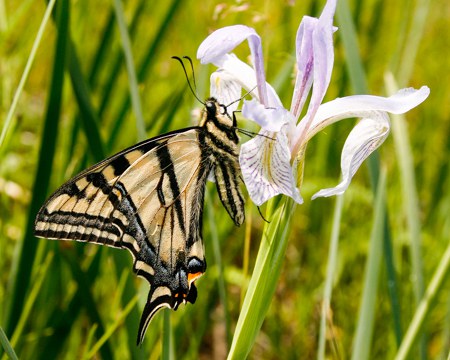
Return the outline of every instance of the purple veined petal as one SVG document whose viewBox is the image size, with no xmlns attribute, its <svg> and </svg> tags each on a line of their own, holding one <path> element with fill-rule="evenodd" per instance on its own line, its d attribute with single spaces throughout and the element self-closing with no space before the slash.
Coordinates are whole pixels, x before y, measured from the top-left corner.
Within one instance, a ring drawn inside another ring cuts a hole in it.
<svg viewBox="0 0 450 360">
<path fill-rule="evenodd" d="M 326 197 L 343 194 L 350 184 L 353 176 L 366 158 L 382 144 L 388 135 L 390 130 L 389 118 L 386 112 L 378 111 L 369 113 L 368 114 L 369 117 L 362 118 L 360 122 L 352 129 L 344 145 L 341 157 L 342 181 L 334 188 L 323 189 L 313 195 L 312 199 L 319 197 Z"/>
<path fill-rule="evenodd" d="M 311 117 L 313 117 L 324 97 L 330 82 L 332 70 L 334 62 L 333 31 L 334 33 L 333 22 L 333 18 L 336 5 L 336 0 L 329 0 L 326 4 L 312 35 L 313 39 L 314 65 L 314 74 L 313 91 L 308 111 Z"/>
<path fill-rule="evenodd" d="M 227 112 L 230 114 L 237 110 L 239 103 L 235 101 L 241 97 L 241 86 L 235 79 L 232 75 L 227 72 L 222 70 L 219 70 L 211 74 L 210 81 L 210 95 L 218 100 L 219 103 L 227 106 Z"/>
<path fill-rule="evenodd" d="M 428 97 L 430 90 L 427 86 L 423 86 L 418 90 L 411 88 L 402 89 L 395 94 L 389 97 L 385 97 L 368 95 L 357 95 L 339 98 L 323 104 L 319 108 L 310 126 L 304 139 L 300 139 L 299 134 L 303 131 L 304 122 L 302 119 L 298 125 L 295 136 L 293 136 L 293 147 L 299 148 L 325 127 L 342 119 L 363 117 L 367 112 L 382 111 L 398 114 L 404 113 L 419 105 Z"/>
<path fill-rule="evenodd" d="M 297 118 L 298 118 L 310 91 L 313 79 L 313 53 L 312 34 L 319 20 L 308 16 L 304 16 L 297 31 L 296 44 L 297 72 L 290 112 Z"/>
<path fill-rule="evenodd" d="M 275 134 L 270 132 L 262 131 L 261 136 L 257 136 L 241 146 L 239 160 L 244 181 L 252 201 L 259 206 L 271 198 L 279 194 L 284 194 L 291 197 L 300 205 L 303 201 L 297 187 L 290 163 L 290 154 L 287 136 L 283 130 Z M 271 136 L 276 136 L 276 140 L 268 139 Z"/>
<path fill-rule="evenodd" d="M 334 59 L 333 34 L 335 28 L 333 26 L 333 19 L 336 6 L 336 0 L 328 0 L 322 13 L 313 31 L 312 37 L 313 53 L 313 82 L 311 98 L 305 118 L 303 119 L 302 130 L 299 135 L 301 143 L 306 136 L 309 128 L 320 105 L 324 97 L 330 82 Z"/>
<path fill-rule="evenodd" d="M 255 98 L 250 101 L 244 101 L 244 104 L 242 108 L 242 115 L 246 118 L 254 121 L 264 130 L 271 132 L 276 132 L 280 131 L 283 126 L 289 122 L 294 123 L 294 119 L 291 113 L 282 107 L 272 108 L 267 108 L 256 100 Z"/>
</svg>

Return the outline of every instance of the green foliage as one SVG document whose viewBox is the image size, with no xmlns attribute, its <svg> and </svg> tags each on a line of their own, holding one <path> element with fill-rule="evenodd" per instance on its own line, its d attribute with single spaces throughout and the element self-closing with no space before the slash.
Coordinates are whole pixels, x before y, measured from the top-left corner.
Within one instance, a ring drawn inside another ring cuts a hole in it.
<svg viewBox="0 0 450 360">
<path fill-rule="evenodd" d="M 48 195 L 72 175 L 93 163 L 138 141 L 144 131 L 148 137 L 192 125 L 191 111 L 200 107 L 187 88 L 183 72 L 171 56 L 195 55 L 198 46 L 210 31 L 223 26 L 241 23 L 254 27 L 262 37 L 268 77 L 288 106 L 291 94 L 296 30 L 303 15 L 318 16 L 325 2 L 309 1 L 285 2 L 203 2 L 175 0 L 169 2 L 129 1 L 24 1 L 0 0 L 0 343 L 0 356 L 24 359 L 127 358 L 252 358 L 263 359 L 421 358 L 446 359 L 450 349 L 450 298 L 447 279 L 450 272 L 449 170 L 450 128 L 448 102 L 450 91 L 445 76 L 450 66 L 447 55 L 449 19 L 445 0 L 409 2 L 338 0 L 335 42 L 336 61 L 327 99 L 358 93 L 388 95 L 399 87 L 429 85 L 431 98 L 402 118 L 392 117 L 392 136 L 358 173 L 343 198 L 308 200 L 315 191 L 338 182 L 340 151 L 352 121 L 333 126 L 308 146 L 302 192 L 306 204 L 296 206 L 280 196 L 260 209 L 271 224 L 266 224 L 249 200 L 246 207 L 247 220 L 242 229 L 235 228 L 222 206 L 213 187 L 207 188 L 204 233 L 208 270 L 198 282 L 197 304 L 156 315 L 140 348 L 135 346 L 139 318 L 148 292 L 147 282 L 132 275 L 130 255 L 124 251 L 92 245 L 36 239 L 31 235 L 35 214 Z M 194 62 L 199 96 L 207 98 L 211 68 Z M 242 119 L 238 119 L 242 128 L 250 125 Z M 236 51 L 247 56 L 245 46 Z"/>
</svg>

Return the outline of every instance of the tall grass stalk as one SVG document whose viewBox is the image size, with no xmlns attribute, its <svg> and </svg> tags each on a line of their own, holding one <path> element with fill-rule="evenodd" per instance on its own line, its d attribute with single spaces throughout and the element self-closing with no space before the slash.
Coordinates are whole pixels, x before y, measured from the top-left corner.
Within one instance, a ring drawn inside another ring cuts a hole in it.
<svg viewBox="0 0 450 360">
<path fill-rule="evenodd" d="M 125 307 L 116 317 L 114 322 L 108 327 L 106 329 L 104 333 L 96 343 L 91 347 L 89 351 L 86 355 L 86 358 L 90 359 L 94 357 L 98 353 L 101 348 L 108 340 L 112 336 L 119 326 L 123 324 L 124 320 L 129 314 L 135 306 L 139 298 L 137 294 Z"/>
<path fill-rule="evenodd" d="M 344 195 L 336 196 L 336 204 L 335 204 L 330 242 L 328 253 L 327 268 L 321 312 L 320 329 L 319 337 L 318 358 L 320 360 L 325 360 L 326 333 L 327 321 L 330 317 L 332 292 L 334 279 L 334 275 L 337 269 L 338 249 L 340 229 L 342 215 L 344 202 Z"/>
<path fill-rule="evenodd" d="M 386 203 L 385 202 L 385 191 L 386 179 L 385 172 L 381 172 L 378 184 L 378 189 L 376 193 L 374 214 L 374 218 L 364 278 L 362 298 L 358 318 L 356 331 L 353 345 L 352 360 L 364 360 L 370 358 L 372 338 L 375 324 L 374 320 L 377 306 L 376 302 L 379 285 L 379 277 L 381 268 L 383 251 L 383 241 L 385 214 Z"/>
<path fill-rule="evenodd" d="M 218 274 L 217 278 L 219 295 L 221 304 L 224 310 L 224 321 L 225 327 L 227 348 L 229 348 L 231 340 L 230 319 L 229 317 L 227 292 L 223 266 L 222 256 L 220 246 L 219 236 L 216 225 L 218 222 L 214 215 L 213 206 L 211 199 L 212 194 L 210 192 L 210 196 L 206 196 L 206 206 L 207 218 L 210 225 L 211 240 L 210 243 L 212 243 L 214 258 L 214 262 L 218 270 Z"/>
<path fill-rule="evenodd" d="M 147 137 L 146 135 L 145 124 L 143 116 L 141 102 L 139 93 L 138 84 L 134 63 L 134 60 L 127 28 L 125 21 L 123 8 L 121 0 L 114 0 L 114 6 L 116 17 L 120 32 L 121 40 L 126 62 L 126 65 L 132 105 L 136 119 L 136 124 L 138 141 L 142 141 Z"/>
<path fill-rule="evenodd" d="M 9 341 L 7 336 L 4 331 L 2 327 L 0 327 L 0 343 L 5 351 L 5 354 L 12 360 L 18 360 L 18 358 L 13 348 L 13 347 Z"/>
<path fill-rule="evenodd" d="M 28 57 L 25 67 L 17 88 L 14 95 L 12 103 L 10 107 L 1 132 L 0 135 L 0 149 L 2 146 L 9 128 L 11 127 L 11 122 L 15 113 L 20 97 L 27 79 L 31 70 L 36 54 L 41 42 L 44 32 L 49 20 L 55 4 L 56 0 L 50 0 L 48 4 L 42 20 L 38 30 L 29 56 Z"/>
<path fill-rule="evenodd" d="M 450 273 L 450 241 L 432 277 L 428 287 L 423 297 L 416 310 L 399 349 L 394 360 L 402 360 L 407 359 L 409 354 L 410 354 L 416 340 L 420 334 L 420 330 L 424 324 L 432 308 L 434 303 Z"/>
</svg>

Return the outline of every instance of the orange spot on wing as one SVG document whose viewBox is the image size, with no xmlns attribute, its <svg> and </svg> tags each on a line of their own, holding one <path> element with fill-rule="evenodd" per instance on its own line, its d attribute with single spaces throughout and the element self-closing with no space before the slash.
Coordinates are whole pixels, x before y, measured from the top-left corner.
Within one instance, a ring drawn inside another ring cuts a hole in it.
<svg viewBox="0 0 450 360">
<path fill-rule="evenodd" d="M 188 280 L 189 284 L 190 284 L 198 278 L 204 274 L 202 272 L 198 272 L 196 273 L 188 273 Z"/>
</svg>

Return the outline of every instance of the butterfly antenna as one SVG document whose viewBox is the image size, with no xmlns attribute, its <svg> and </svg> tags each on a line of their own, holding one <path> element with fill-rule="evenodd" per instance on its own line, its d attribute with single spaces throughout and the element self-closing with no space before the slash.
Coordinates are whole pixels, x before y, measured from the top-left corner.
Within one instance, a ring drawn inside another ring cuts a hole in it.
<svg viewBox="0 0 450 360">
<path fill-rule="evenodd" d="M 224 106 L 227 108 L 231 105 L 242 100 L 247 96 L 254 90 L 258 87 L 256 86 L 254 87 L 250 90 L 244 94 L 244 95 L 228 104 L 228 105 Z"/>
<path fill-rule="evenodd" d="M 260 136 L 265 138 L 271 140 L 275 141 L 275 138 L 273 138 L 267 135 L 259 133 L 257 133 L 244 129 L 236 127 L 237 131 L 251 138 L 255 137 L 256 136 Z"/>
<path fill-rule="evenodd" d="M 193 82 L 195 91 L 197 91 L 197 89 L 195 75 L 193 64 L 193 63 L 192 59 L 188 56 L 183 56 L 183 59 L 187 59 L 189 61 L 191 68 Z"/>
<path fill-rule="evenodd" d="M 176 56 L 172 56 L 172 59 L 179 61 L 183 69 L 188 85 L 192 93 L 197 100 L 201 103 L 206 106 L 205 102 L 202 101 L 198 96 L 196 92 L 192 86 L 191 82 L 187 73 L 187 71 L 185 65 L 183 61 L 180 57 Z M 194 73 L 193 71 L 193 67 L 192 60 L 188 57 L 183 57 L 189 60 L 192 68 L 192 73 Z M 195 84 L 195 76 L 194 78 L 194 86 Z"/>
</svg>

